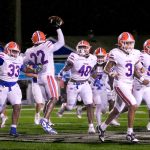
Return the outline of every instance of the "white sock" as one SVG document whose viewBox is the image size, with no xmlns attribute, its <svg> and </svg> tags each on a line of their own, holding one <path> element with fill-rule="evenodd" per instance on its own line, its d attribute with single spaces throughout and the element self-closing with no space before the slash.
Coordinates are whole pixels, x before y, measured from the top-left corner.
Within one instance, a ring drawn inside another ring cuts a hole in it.
<svg viewBox="0 0 150 150">
<path fill-rule="evenodd" d="M 133 128 L 128 128 L 127 130 L 127 134 L 131 135 L 132 132 L 133 134 Z"/>
<path fill-rule="evenodd" d="M 37 114 L 36 112 L 36 116 L 40 116 L 40 115 L 39 111 Z"/>
<path fill-rule="evenodd" d="M 44 118 L 43 118 L 47 123 L 48 121 L 48 119 Z"/>
<path fill-rule="evenodd" d="M 108 126 L 105 122 L 101 124 L 101 128 L 104 132 Z"/>
<path fill-rule="evenodd" d="M 91 128 L 95 126 L 91 123 L 90 125 L 89 123 L 89 128 Z"/>
<path fill-rule="evenodd" d="M 10 126 L 16 128 L 18 126 L 14 124 L 13 124 Z"/>
<path fill-rule="evenodd" d="M 1 118 L 5 117 L 5 116 L 2 112 L 0 115 Z"/>
</svg>

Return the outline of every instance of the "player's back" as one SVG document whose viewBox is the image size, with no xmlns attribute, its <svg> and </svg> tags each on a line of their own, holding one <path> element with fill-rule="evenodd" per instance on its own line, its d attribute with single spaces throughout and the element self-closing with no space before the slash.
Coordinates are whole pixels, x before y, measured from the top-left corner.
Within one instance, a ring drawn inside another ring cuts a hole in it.
<svg viewBox="0 0 150 150">
<path fill-rule="evenodd" d="M 41 64 L 43 65 L 43 69 L 42 70 L 39 74 L 39 75 L 44 73 L 44 74 L 48 73 L 52 75 L 54 75 L 54 67 L 53 52 L 53 45 L 51 41 L 46 41 L 48 42 L 42 43 L 41 44 L 36 46 L 36 45 L 28 49 L 27 50 L 25 54 L 26 54 L 25 60 L 26 62 L 26 60 L 31 61 L 36 64 Z"/>
</svg>

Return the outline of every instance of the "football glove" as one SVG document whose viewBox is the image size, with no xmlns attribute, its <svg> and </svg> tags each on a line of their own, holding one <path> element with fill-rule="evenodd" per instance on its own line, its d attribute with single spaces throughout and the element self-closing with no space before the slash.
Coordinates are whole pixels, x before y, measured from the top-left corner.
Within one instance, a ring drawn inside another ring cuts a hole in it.
<svg viewBox="0 0 150 150">
<path fill-rule="evenodd" d="M 24 69 L 25 67 L 27 71 L 25 72 L 29 73 L 33 73 L 37 74 L 42 71 L 43 65 L 41 64 L 37 64 L 37 65 L 30 61 L 24 64 Z"/>
<path fill-rule="evenodd" d="M 56 16 L 52 16 L 48 18 L 49 22 L 51 26 L 57 29 L 61 27 L 64 23 L 64 22 L 60 17 Z"/>
<path fill-rule="evenodd" d="M 38 73 L 42 71 L 43 67 L 43 65 L 41 64 L 37 64 L 39 65 L 33 65 L 34 72 L 37 74 Z"/>
</svg>

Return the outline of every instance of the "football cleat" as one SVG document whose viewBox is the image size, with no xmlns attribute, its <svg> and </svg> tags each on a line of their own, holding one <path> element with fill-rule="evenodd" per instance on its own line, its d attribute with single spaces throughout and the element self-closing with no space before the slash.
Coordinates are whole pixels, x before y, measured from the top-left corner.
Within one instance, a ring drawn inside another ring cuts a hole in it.
<svg viewBox="0 0 150 150">
<path fill-rule="evenodd" d="M 19 135 L 17 132 L 16 128 L 15 127 L 11 127 L 9 134 L 14 137 L 18 137 Z"/>
<path fill-rule="evenodd" d="M 9 117 L 5 116 L 1 118 L 2 124 L 1 122 L 0 128 L 4 128 L 5 127 L 5 123 L 8 118 Z"/>
<path fill-rule="evenodd" d="M 60 118 L 62 118 L 63 114 L 62 114 L 59 112 L 58 111 L 57 116 Z"/>
<path fill-rule="evenodd" d="M 40 123 L 40 115 L 39 114 L 35 114 L 35 116 L 34 121 L 35 125 L 39 125 Z"/>
<path fill-rule="evenodd" d="M 49 123 L 50 122 L 46 122 L 46 120 L 42 118 L 41 120 L 40 118 L 40 124 L 44 130 L 44 132 L 45 130 L 48 134 L 53 135 L 57 134 L 57 131 L 54 130 Z"/>
<path fill-rule="evenodd" d="M 118 120 L 114 119 L 113 119 L 110 124 L 111 125 L 116 126 L 120 126 L 120 123 L 116 121 Z"/>
<path fill-rule="evenodd" d="M 147 127 L 147 130 L 150 131 L 150 122 L 149 122 L 146 127 Z"/>
<path fill-rule="evenodd" d="M 89 127 L 88 132 L 90 134 L 95 134 L 96 132 L 94 128 L 95 127 Z"/>
<path fill-rule="evenodd" d="M 129 134 L 127 134 L 126 137 L 127 141 L 131 142 L 132 143 L 138 143 L 139 141 L 135 136 L 135 134 L 133 133 Z"/>
<path fill-rule="evenodd" d="M 98 131 L 99 139 L 102 143 L 103 142 L 105 141 L 104 137 L 105 135 L 105 131 L 102 130 L 100 125 L 96 127 L 97 133 Z"/>
</svg>

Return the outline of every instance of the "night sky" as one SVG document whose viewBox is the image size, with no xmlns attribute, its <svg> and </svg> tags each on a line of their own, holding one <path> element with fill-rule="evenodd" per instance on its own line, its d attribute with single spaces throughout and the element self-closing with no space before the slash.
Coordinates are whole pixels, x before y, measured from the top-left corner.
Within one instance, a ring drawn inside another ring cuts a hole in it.
<svg viewBox="0 0 150 150">
<path fill-rule="evenodd" d="M 37 30 L 41 30 L 45 32 L 48 36 L 52 36 L 56 34 L 49 28 L 48 22 L 48 17 L 53 15 L 57 15 L 63 18 L 65 23 L 62 28 L 65 35 L 87 35 L 88 31 L 93 28 L 95 35 L 119 35 L 121 32 L 126 31 L 132 32 L 135 31 L 139 34 L 150 34 L 150 24 L 149 26 L 150 11 L 149 6 L 146 1 L 128 0 L 124 1 L 120 0 L 70 0 L 22 0 L 21 5 L 22 35 L 22 45 L 27 45 L 32 42 L 30 40 L 33 32 Z M 0 41 L 7 42 L 11 40 L 14 40 L 15 36 L 15 0 L 6 0 L 1 2 L 0 7 L 1 12 L 0 17 Z"/>
</svg>

